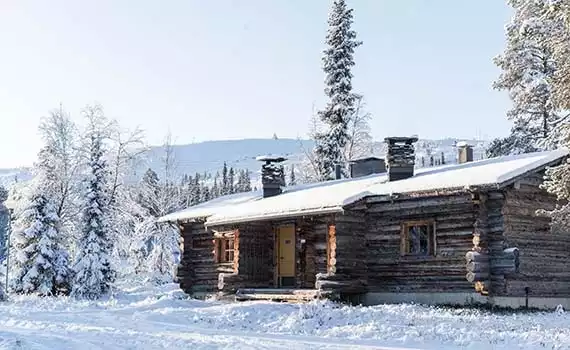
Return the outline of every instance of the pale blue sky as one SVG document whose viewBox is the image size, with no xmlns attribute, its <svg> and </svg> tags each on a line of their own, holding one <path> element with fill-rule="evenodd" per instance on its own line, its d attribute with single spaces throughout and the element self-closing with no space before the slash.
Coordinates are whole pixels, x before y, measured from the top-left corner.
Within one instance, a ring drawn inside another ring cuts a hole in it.
<svg viewBox="0 0 570 350">
<path fill-rule="evenodd" d="M 39 119 L 61 102 L 78 120 L 81 107 L 96 100 L 103 105 L 108 116 L 118 119 L 125 127 L 142 126 L 151 144 L 160 144 L 169 129 L 178 143 L 188 143 L 206 140 L 269 137 L 275 132 L 281 137 L 298 137 L 306 134 L 313 105 L 323 106 L 323 75 L 320 61 L 330 0 L 172 0 L 168 1 L 68 0 L 0 0 L 0 167 L 32 164 L 41 143 L 36 131 Z M 355 28 L 364 44 L 357 50 L 354 84 L 355 91 L 364 94 L 373 119 L 371 125 L 375 137 L 416 134 L 426 138 L 483 136 L 489 138 L 506 134 L 510 127 L 504 116 L 509 104 L 506 94 L 491 90 L 491 82 L 499 74 L 491 59 L 504 47 L 503 27 L 511 14 L 502 0 L 459 1 L 455 0 L 348 0 L 354 8 Z"/>
</svg>

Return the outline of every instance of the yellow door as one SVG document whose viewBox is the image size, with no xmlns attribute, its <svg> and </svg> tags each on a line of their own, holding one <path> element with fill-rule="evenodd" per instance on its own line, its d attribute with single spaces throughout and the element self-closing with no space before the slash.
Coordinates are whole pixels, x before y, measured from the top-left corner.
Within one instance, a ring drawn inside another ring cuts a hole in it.
<svg viewBox="0 0 570 350">
<path fill-rule="evenodd" d="M 279 238 L 278 243 L 279 246 L 278 251 L 278 265 L 279 277 L 295 277 L 295 229 L 294 225 L 280 226 L 277 233 Z"/>
</svg>

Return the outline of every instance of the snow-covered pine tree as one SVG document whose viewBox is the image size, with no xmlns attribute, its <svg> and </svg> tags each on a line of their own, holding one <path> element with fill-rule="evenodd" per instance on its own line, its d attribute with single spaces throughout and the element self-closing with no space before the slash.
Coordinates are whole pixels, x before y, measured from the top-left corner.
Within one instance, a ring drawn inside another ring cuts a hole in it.
<svg viewBox="0 0 570 350">
<path fill-rule="evenodd" d="M 508 4 L 515 10 L 510 22 L 506 27 L 506 46 L 503 53 L 495 58 L 494 62 L 502 71 L 498 79 L 494 82 L 493 87 L 498 90 L 507 90 L 513 105 L 512 109 L 508 111 L 507 117 L 515 123 L 510 136 L 494 143 L 488 153 L 493 156 L 502 153 L 522 153 L 530 150 L 541 149 L 551 149 L 556 147 L 558 137 L 553 132 L 557 125 L 568 117 L 567 113 L 559 109 L 554 102 L 553 89 L 552 83 L 556 75 L 557 67 L 554 52 L 550 44 L 551 36 L 558 24 L 547 15 L 549 8 L 549 0 L 507 0 Z"/>
<path fill-rule="evenodd" d="M 296 184 L 296 182 L 295 167 L 293 163 L 290 168 L 289 182 L 289 186 L 295 186 Z"/>
<path fill-rule="evenodd" d="M 201 177 L 199 173 L 196 173 L 194 179 L 194 183 L 193 181 L 190 203 L 190 205 L 196 205 L 200 203 L 202 198 L 202 192 L 201 194 L 202 188 Z"/>
<path fill-rule="evenodd" d="M 104 159 L 105 152 L 104 145 L 104 136 L 98 122 L 99 110 L 86 110 L 90 125 L 87 134 L 87 147 L 89 151 L 89 160 L 87 166 L 89 174 L 86 180 L 86 190 L 84 196 L 84 201 L 82 217 L 82 238 L 79 243 L 79 249 L 74 268 L 75 276 L 72 289 L 72 294 L 77 297 L 91 299 L 95 299 L 108 292 L 115 279 L 116 273 L 111 264 L 110 254 L 113 246 L 109 224 L 109 201 L 107 189 L 108 183 L 108 166 Z"/>
<path fill-rule="evenodd" d="M 8 232 L 10 228 L 10 213 L 8 208 L 6 207 L 5 202 L 8 198 L 8 192 L 4 186 L 0 183 L 0 265 L 5 261 L 7 252 L 8 242 L 7 243 Z"/>
<path fill-rule="evenodd" d="M 221 190 L 220 195 L 223 196 L 229 194 L 229 190 L 228 171 L 226 162 L 224 162 L 222 172 L 222 179 Z"/>
<path fill-rule="evenodd" d="M 243 190 L 242 188 L 243 193 L 244 192 L 250 192 L 252 191 L 251 182 L 250 172 L 248 169 L 244 169 Z"/>
<path fill-rule="evenodd" d="M 563 161 L 560 165 L 548 168 L 546 169 L 545 180 L 541 186 L 543 188 L 552 194 L 556 196 L 559 202 L 554 210 L 550 211 L 543 211 L 543 214 L 549 215 L 552 219 L 553 225 L 566 231 L 570 226 L 570 158 Z M 560 133 L 561 137 L 560 141 L 561 147 L 570 148 L 570 123 L 565 123 L 564 127 L 560 127 Z"/>
<path fill-rule="evenodd" d="M 211 191 L 211 196 L 212 198 L 216 198 L 219 197 L 220 192 L 218 182 L 219 184 L 219 173 L 216 173 L 216 175 L 214 178 L 214 182 Z"/>
<path fill-rule="evenodd" d="M 351 69 L 354 64 L 353 56 L 355 48 L 361 45 L 361 42 L 356 40 L 356 32 L 351 28 L 353 21 L 352 9 L 348 8 L 345 0 L 334 0 L 328 20 L 328 30 L 326 38 L 326 47 L 323 57 L 323 70 L 326 76 L 325 81 L 325 93 L 329 100 L 324 110 L 319 112 L 319 117 L 325 127 L 324 132 L 315 135 L 316 146 L 315 150 L 318 176 L 323 180 L 333 178 L 335 164 L 340 164 L 343 160 L 343 150 L 349 140 L 348 128 L 350 119 L 355 111 L 355 102 L 357 97 L 352 91 L 352 76 Z"/>
<path fill-rule="evenodd" d="M 235 175 L 233 167 L 230 167 L 228 174 L 228 187 L 227 194 L 231 194 L 235 193 L 234 183 L 235 179 Z"/>
<path fill-rule="evenodd" d="M 45 147 L 40 153 L 36 176 L 31 186 L 27 207 L 23 210 L 16 223 L 16 230 L 13 235 L 15 256 L 15 269 L 14 278 L 12 282 L 13 290 L 18 293 L 31 293 L 45 296 L 68 293 L 71 276 L 71 271 L 69 267 L 69 255 L 63 247 L 63 239 L 60 229 L 60 220 L 57 214 L 53 189 L 56 177 L 53 158 L 54 152 L 49 147 Z"/>
<path fill-rule="evenodd" d="M 8 198 L 9 193 L 0 183 L 0 272 L 0 300 L 5 300 L 5 288 L 4 284 L 5 278 L 5 267 L 9 243 L 7 240 L 10 228 L 10 224 L 11 216 L 9 210 L 4 203 Z"/>
</svg>

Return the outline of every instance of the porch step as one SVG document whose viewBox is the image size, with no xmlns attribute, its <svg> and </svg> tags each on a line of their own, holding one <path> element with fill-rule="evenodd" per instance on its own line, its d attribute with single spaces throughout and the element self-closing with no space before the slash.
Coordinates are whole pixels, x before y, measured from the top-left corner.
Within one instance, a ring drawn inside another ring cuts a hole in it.
<svg viewBox="0 0 570 350">
<path fill-rule="evenodd" d="M 267 289 L 261 288 L 259 289 L 240 289 L 236 291 L 235 298 L 237 301 L 256 300 L 269 300 L 276 301 L 295 302 L 310 301 L 319 298 L 320 294 L 318 290 L 314 289 Z"/>
</svg>

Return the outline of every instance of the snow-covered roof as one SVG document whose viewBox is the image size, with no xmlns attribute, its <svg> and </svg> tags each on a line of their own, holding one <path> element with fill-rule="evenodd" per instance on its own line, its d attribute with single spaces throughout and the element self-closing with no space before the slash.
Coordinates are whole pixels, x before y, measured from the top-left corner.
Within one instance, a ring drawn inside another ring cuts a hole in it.
<svg viewBox="0 0 570 350">
<path fill-rule="evenodd" d="M 172 213 L 162 217 L 157 221 L 162 222 L 171 222 L 183 220 L 189 220 L 199 218 L 206 218 L 223 209 L 224 207 L 236 205 L 255 199 L 263 197 L 261 191 L 254 191 L 250 192 L 247 192 L 223 196 L 188 208 L 187 209 Z"/>
<path fill-rule="evenodd" d="M 413 177 L 407 179 L 389 182 L 386 174 L 377 174 L 359 178 L 338 180 L 306 185 L 287 187 L 282 194 L 263 199 L 260 191 L 222 197 L 211 201 L 162 218 L 161 221 L 171 221 L 203 217 L 207 217 L 206 225 L 214 225 L 281 218 L 293 216 L 310 215 L 341 212 L 345 206 L 369 196 L 414 193 L 450 189 L 460 189 L 468 187 L 499 186 L 528 172 L 544 167 L 569 154 L 564 150 L 494 158 L 462 164 L 445 165 L 438 167 L 418 169 Z"/>
</svg>

